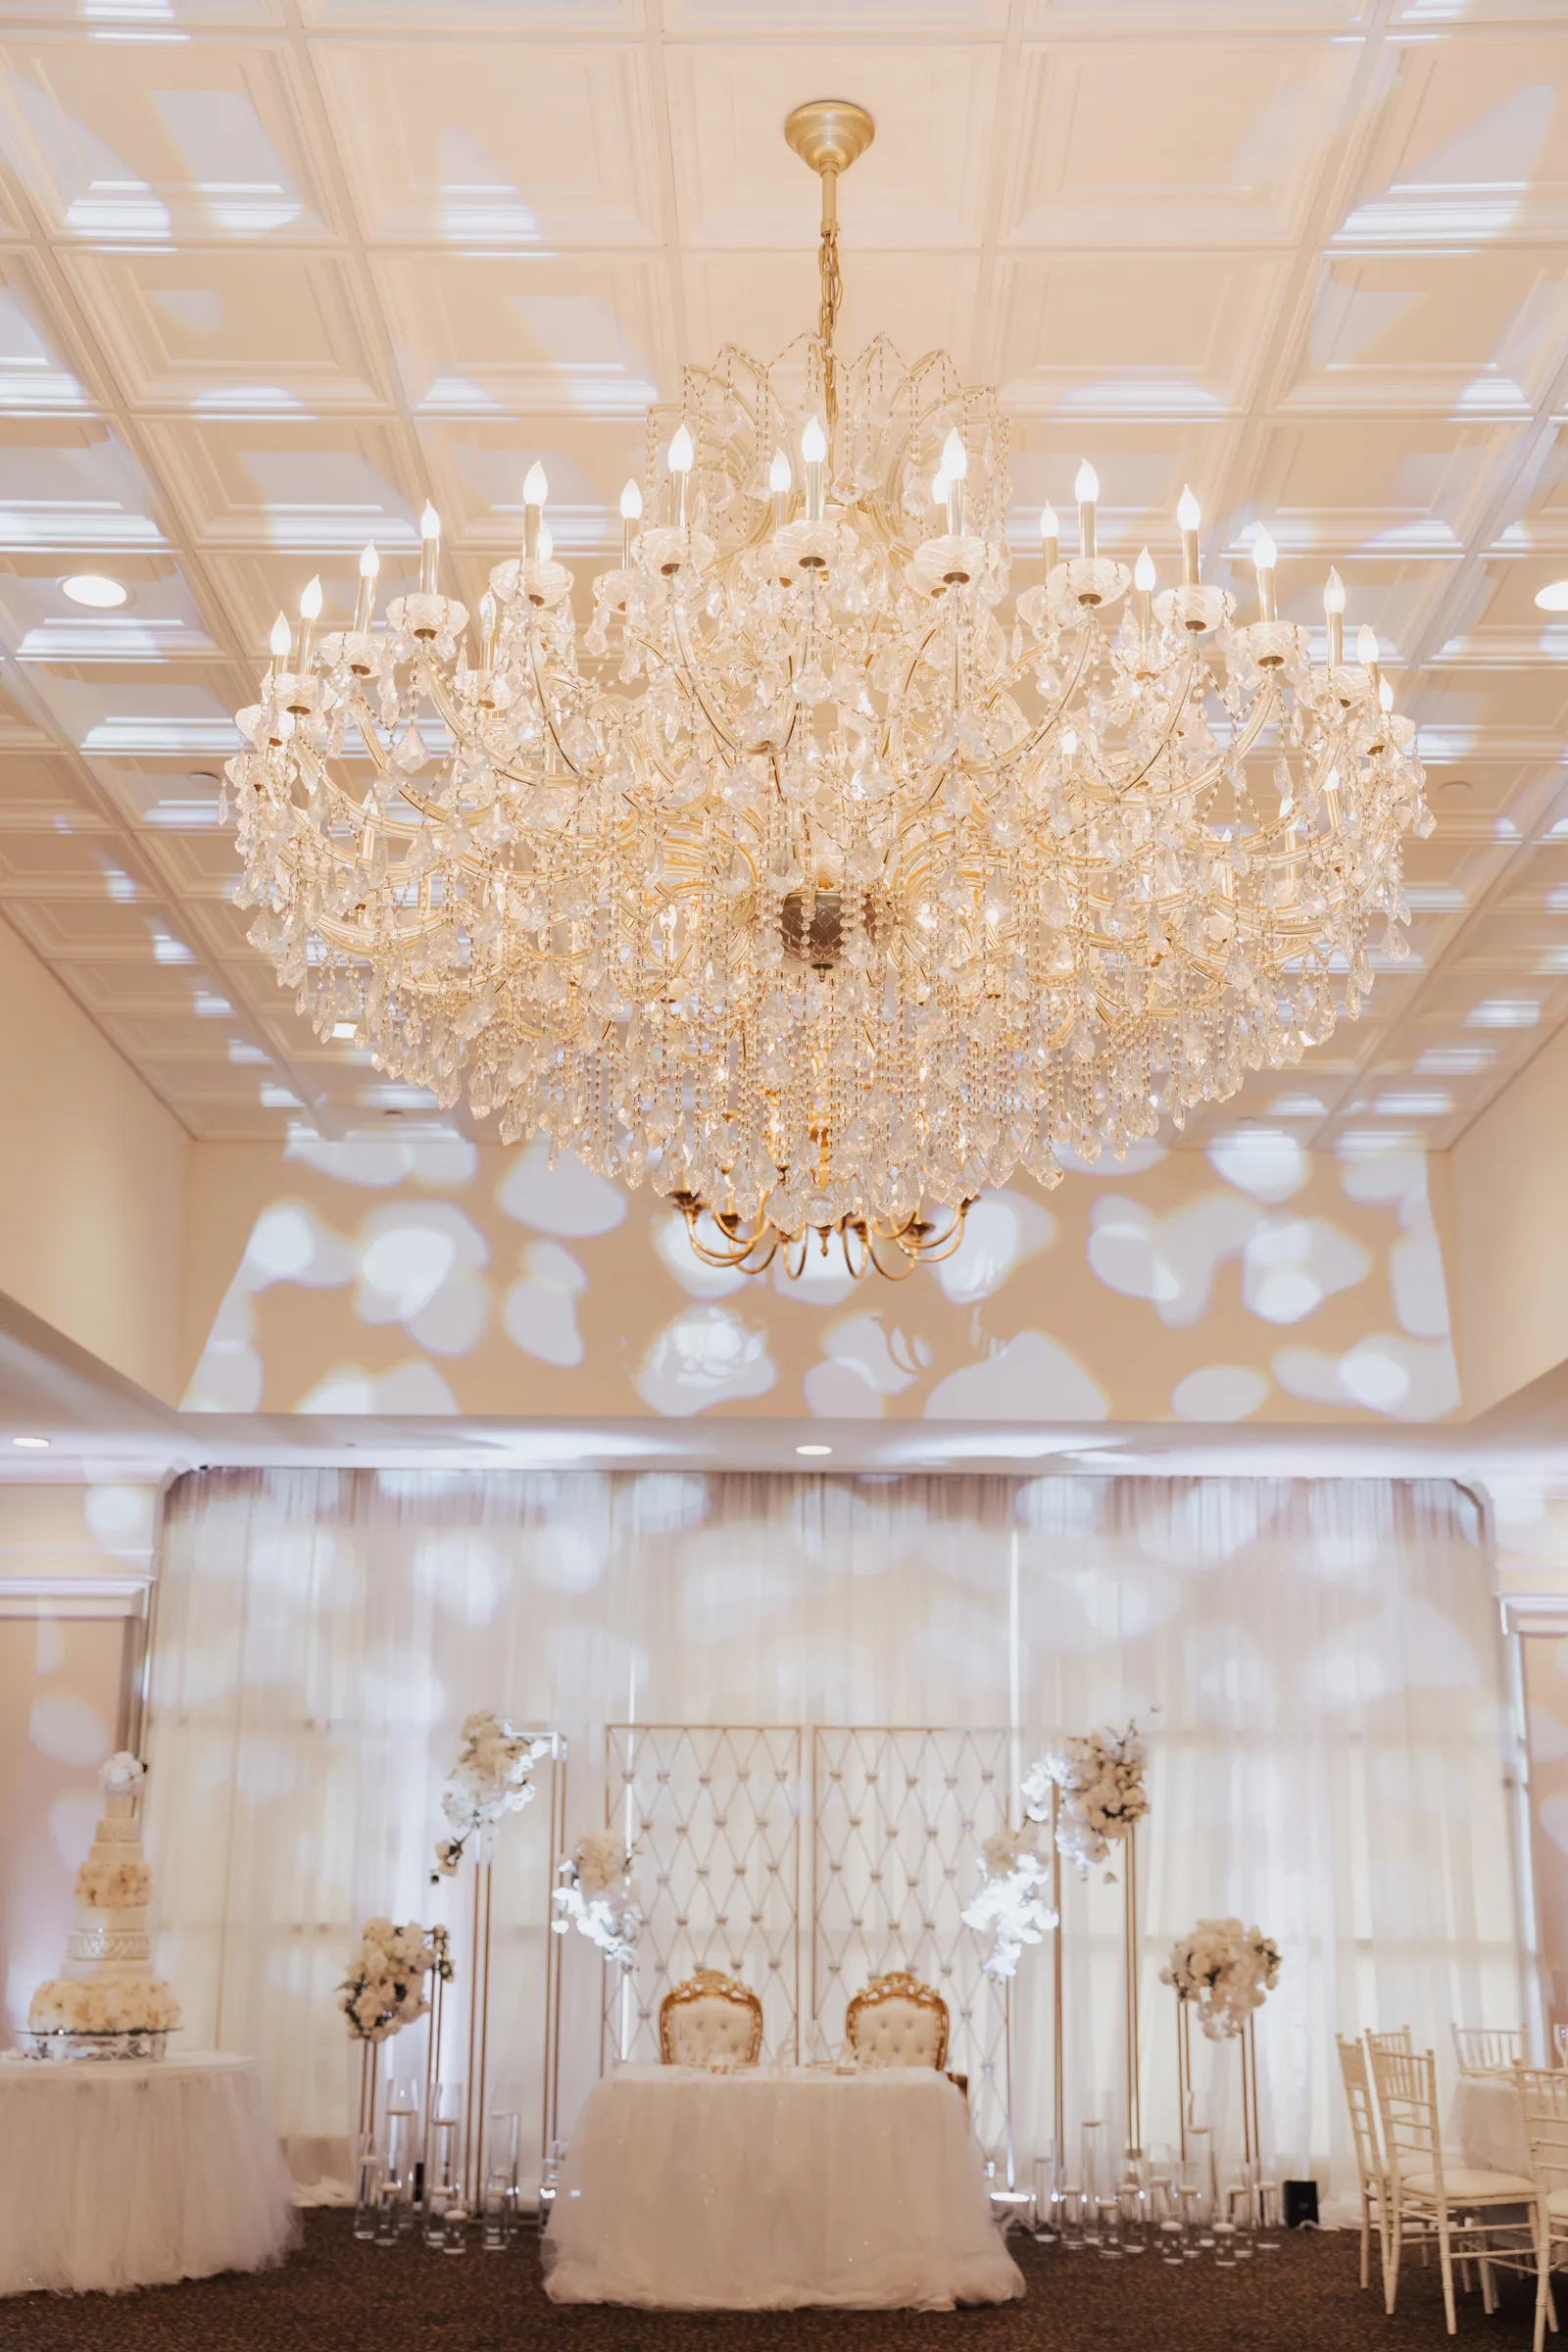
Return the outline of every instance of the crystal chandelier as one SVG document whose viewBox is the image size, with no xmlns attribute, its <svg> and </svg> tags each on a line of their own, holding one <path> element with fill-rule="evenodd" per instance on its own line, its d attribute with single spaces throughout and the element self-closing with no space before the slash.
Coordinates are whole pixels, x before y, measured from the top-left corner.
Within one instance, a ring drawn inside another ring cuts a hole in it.
<svg viewBox="0 0 1568 2352">
<path fill-rule="evenodd" d="M 594 582 L 592 617 L 579 634 L 569 572 L 553 558 L 542 466 L 527 471 L 522 553 L 492 569 L 476 619 L 441 586 L 438 516 L 424 509 L 420 582 L 374 622 L 377 554 L 367 549 L 352 627 L 318 636 L 319 583 L 273 629 L 271 665 L 229 766 L 254 941 L 323 1035 L 349 1022 L 378 1067 L 498 1119 L 504 1142 L 538 1133 L 597 1170 L 668 1196 L 710 1263 L 800 1273 L 811 1245 L 895 1275 L 956 1248 L 973 1198 L 1023 1168 L 1053 1186 L 1062 1146 L 1090 1161 L 1234 1094 L 1250 1071 L 1293 1063 L 1362 1006 L 1376 913 L 1387 956 L 1404 956 L 1401 835 L 1432 831 L 1410 720 L 1396 715 L 1370 629 L 1344 661 L 1344 586 L 1329 573 L 1325 663 L 1275 608 L 1275 548 L 1255 530 L 1256 617 L 1200 575 L 1199 505 L 1183 494 L 1181 577 L 1161 590 L 1147 548 L 1131 569 L 1099 548 L 1094 469 L 1078 469 L 1076 552 L 1062 556 L 1054 512 L 1041 518 L 1045 577 L 1009 602 L 1007 430 L 993 391 L 967 387 L 945 353 L 906 366 L 884 338 L 849 363 L 838 357 L 837 181 L 873 137 L 863 110 L 834 100 L 792 114 L 785 135 L 822 181 L 818 325 L 768 368 L 733 347 L 685 373 L 681 409 L 650 417 L 645 476 L 622 493 L 622 560 Z"/>
</svg>

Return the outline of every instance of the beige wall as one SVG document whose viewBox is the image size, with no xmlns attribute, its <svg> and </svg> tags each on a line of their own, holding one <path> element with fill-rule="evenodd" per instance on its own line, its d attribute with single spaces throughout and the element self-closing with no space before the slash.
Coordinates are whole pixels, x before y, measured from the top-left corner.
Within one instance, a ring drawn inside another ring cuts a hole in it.
<svg viewBox="0 0 1568 2352">
<path fill-rule="evenodd" d="M 177 1395 L 178 1317 L 189 1137 L 11 929 L 0 921 L 0 1289 L 112 1366 L 166 1399 Z"/>
<path fill-rule="evenodd" d="M 1568 1029 L 1550 1041 L 1457 1142 L 1450 1154 L 1453 1198 L 1455 1321 L 1467 1412 L 1478 1413 L 1552 1369 L 1568 1354 Z"/>
<path fill-rule="evenodd" d="M 582 1416 L 736 1414 L 1084 1422 L 1100 1419 L 1432 1420 L 1460 1410 L 1445 1276 L 1446 1190 L 1416 1152 L 1309 1155 L 1283 1136 L 1248 1129 L 1203 1151 L 1150 1149 L 1073 1172 L 1048 1197 L 1026 1184 L 981 1200 L 957 1256 L 904 1283 L 855 1282 L 814 1256 L 805 1284 L 704 1270 L 664 1202 L 646 1187 L 631 1195 L 566 1162 L 551 1172 L 542 1146 L 512 1150 L 440 1139 L 262 1147 L 196 1144 L 193 1151 L 181 1399 L 193 1409 Z"/>
</svg>

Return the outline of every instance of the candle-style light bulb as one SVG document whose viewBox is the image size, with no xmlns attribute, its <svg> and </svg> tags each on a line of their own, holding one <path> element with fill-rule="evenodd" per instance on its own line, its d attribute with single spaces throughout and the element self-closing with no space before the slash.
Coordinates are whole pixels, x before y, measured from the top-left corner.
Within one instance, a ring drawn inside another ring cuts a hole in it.
<svg viewBox="0 0 1568 2352">
<path fill-rule="evenodd" d="M 298 655 L 296 668 L 302 674 L 308 670 L 313 646 L 315 624 L 321 612 L 323 598 L 319 575 L 315 575 L 300 594 L 299 609 L 301 623 Z"/>
<path fill-rule="evenodd" d="M 282 671 L 288 662 L 292 640 L 292 630 L 286 616 L 280 610 L 274 619 L 270 635 L 270 648 L 272 659 L 272 671 L 274 675 Z"/>
<path fill-rule="evenodd" d="M 1201 512 L 1199 502 L 1189 486 L 1185 486 L 1177 507 L 1177 518 L 1183 541 L 1184 584 L 1194 586 L 1200 585 L 1200 561 L 1199 532 L 1201 519 Z"/>
<path fill-rule="evenodd" d="M 420 594 L 433 596 L 437 591 L 437 570 L 440 536 L 440 517 L 427 500 L 422 512 L 419 524 L 421 549 Z"/>
<path fill-rule="evenodd" d="M 1042 509 L 1040 522 L 1044 566 L 1048 576 L 1057 564 L 1059 553 L 1059 528 L 1057 515 L 1053 506 L 1048 503 Z"/>
<path fill-rule="evenodd" d="M 1254 533 L 1251 552 L 1256 573 L 1261 619 L 1272 622 L 1276 617 L 1274 577 L 1277 564 L 1277 552 L 1274 541 L 1265 528 L 1259 526 Z"/>
<path fill-rule="evenodd" d="M 1156 576 L 1155 567 L 1147 545 L 1141 552 L 1134 568 L 1134 583 L 1138 598 L 1138 615 L 1141 636 L 1147 639 L 1152 626 L 1152 605 Z"/>
<path fill-rule="evenodd" d="M 360 634 L 368 630 L 372 616 L 380 561 L 377 549 L 373 542 L 367 545 L 361 556 L 359 566 L 359 586 L 353 627 Z"/>
<path fill-rule="evenodd" d="M 1376 634 L 1369 624 L 1363 622 L 1358 628 L 1356 640 L 1356 657 L 1361 665 L 1369 670 L 1377 671 L 1379 657 L 1379 646 Z"/>
<path fill-rule="evenodd" d="M 1391 680 L 1384 676 L 1379 679 L 1378 692 L 1379 706 L 1382 712 L 1386 715 L 1392 712 L 1394 705 L 1394 690 Z"/>
<path fill-rule="evenodd" d="M 620 494 L 619 509 L 622 525 L 622 568 L 628 568 L 632 565 L 637 527 L 644 510 L 644 503 L 640 487 L 634 479 L 628 479 Z"/>
<path fill-rule="evenodd" d="M 792 467 L 786 452 L 781 448 L 775 450 L 768 469 L 768 485 L 772 503 L 772 526 L 775 534 L 784 527 L 787 517 L 788 501 L 793 487 Z"/>
<path fill-rule="evenodd" d="M 1343 625 L 1347 598 L 1345 586 L 1336 569 L 1332 567 L 1322 596 L 1327 627 L 1327 662 L 1331 668 L 1343 663 Z"/>
<path fill-rule="evenodd" d="M 695 459 L 695 445 L 689 429 L 683 421 L 671 439 L 667 453 L 667 463 L 675 493 L 675 524 L 684 528 L 687 518 L 687 496 L 688 482 Z"/>
<path fill-rule="evenodd" d="M 542 465 L 536 460 L 530 465 L 523 481 L 524 514 L 524 560 L 538 560 L 538 537 L 543 509 L 549 493 L 548 477 Z"/>
<path fill-rule="evenodd" d="M 1097 557 L 1097 521 L 1096 511 L 1100 489 L 1098 475 L 1088 460 L 1081 462 L 1075 480 L 1074 493 L 1079 512 L 1080 558 L 1087 561 Z"/>
</svg>

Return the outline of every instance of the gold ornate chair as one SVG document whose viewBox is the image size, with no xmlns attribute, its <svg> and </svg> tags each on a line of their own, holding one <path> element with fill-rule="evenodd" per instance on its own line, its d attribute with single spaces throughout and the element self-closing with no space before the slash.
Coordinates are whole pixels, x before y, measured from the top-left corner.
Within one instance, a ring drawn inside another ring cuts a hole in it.
<svg viewBox="0 0 1568 2352">
<path fill-rule="evenodd" d="M 849 2001 L 846 2017 L 847 2039 L 858 2065 L 868 2068 L 927 2067 L 940 2071 L 945 2067 L 950 2032 L 950 2009 L 940 1993 L 905 1970 L 874 1977 Z"/>
<path fill-rule="evenodd" d="M 665 1994 L 658 2012 L 662 2063 L 702 2068 L 723 2065 L 748 2067 L 757 2065 L 762 2042 L 763 2017 L 760 1999 L 750 1987 L 718 1970 L 701 1968 Z"/>
</svg>

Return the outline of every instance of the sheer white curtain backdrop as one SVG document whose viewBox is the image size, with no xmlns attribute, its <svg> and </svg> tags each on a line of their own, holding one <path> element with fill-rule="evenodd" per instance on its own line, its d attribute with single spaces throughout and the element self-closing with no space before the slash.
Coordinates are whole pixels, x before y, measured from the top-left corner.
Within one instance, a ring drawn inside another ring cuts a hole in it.
<svg viewBox="0 0 1568 2352">
<path fill-rule="evenodd" d="M 1449 1482 L 1174 1480 L 1048 1477 L 289 1472 L 194 1474 L 169 1495 L 154 1639 L 149 1812 L 163 1965 L 184 1999 L 188 2043 L 255 2051 L 268 2069 L 280 2126 L 302 2176 L 342 2162 L 358 2070 L 332 1992 L 364 1918 L 457 1917 L 467 1882 L 429 1884 L 440 1790 L 466 1713 L 492 1706 L 570 1739 L 569 1834 L 603 1823 L 605 1723 L 1007 1726 L 1021 1766 L 1052 1737 L 1137 1715 L 1150 1736 L 1152 1816 L 1140 1833 L 1146 2141 L 1175 2138 L 1172 1996 L 1156 1980 L 1171 1939 L 1200 1916 L 1235 1913 L 1277 1937 L 1286 1967 L 1257 2029 L 1267 2143 L 1282 2174 L 1348 2177 L 1333 2033 L 1399 2023 L 1445 2051 L 1449 2021 L 1516 2024 L 1524 2009 L 1508 1783 L 1514 1763 L 1501 1641 L 1476 1504 Z M 504 1826 L 498 1845 L 492 2082 L 537 2133 L 548 1877 L 543 1803 Z M 1063 1910 L 1067 2117 L 1120 2110 L 1120 1888 L 1067 1878 Z M 1024 1953 L 1014 1998 L 1014 2111 L 1020 2163 L 1050 2135 L 1050 1945 Z M 568 1939 L 564 2130 L 598 2067 L 602 1962 L 582 1938 Z M 1232 2050 L 1200 2051 L 1199 2099 L 1238 2132 Z"/>
</svg>

